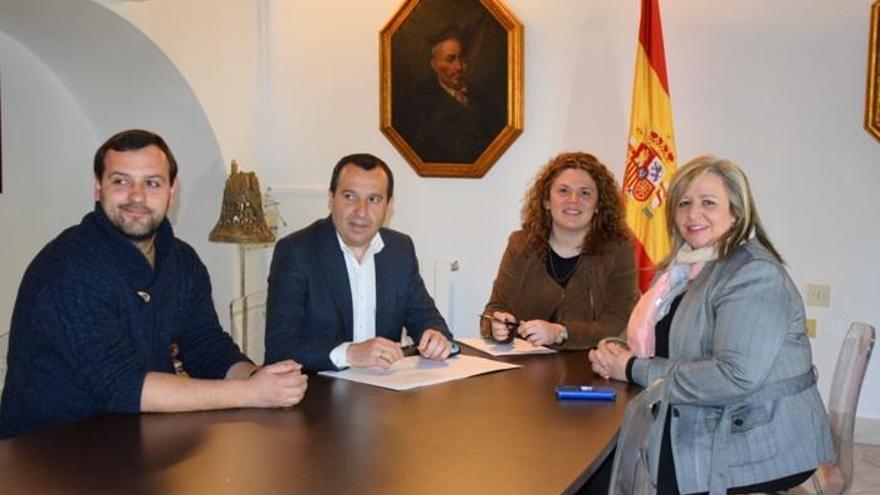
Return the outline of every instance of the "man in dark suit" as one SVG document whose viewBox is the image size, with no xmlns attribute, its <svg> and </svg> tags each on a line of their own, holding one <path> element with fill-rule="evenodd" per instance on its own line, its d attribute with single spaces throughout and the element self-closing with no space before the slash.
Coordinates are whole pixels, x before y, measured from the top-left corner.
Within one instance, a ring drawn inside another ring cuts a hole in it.
<svg viewBox="0 0 880 495">
<path fill-rule="evenodd" d="M 430 66 L 436 77 L 420 87 L 410 104 L 415 110 L 415 118 L 410 133 L 414 149 L 425 162 L 473 163 L 504 127 L 506 120 L 503 94 L 492 95 L 469 83 L 467 76 L 469 64 L 466 37 L 453 28 L 448 28 L 431 39 L 431 51 Z"/>
<path fill-rule="evenodd" d="M 266 352 L 267 364 L 293 357 L 308 371 L 333 370 L 353 366 L 386 369 L 404 357 L 399 342 L 404 326 L 417 344 L 419 353 L 429 359 L 445 359 L 449 356 L 451 333 L 427 292 L 418 271 L 418 264 L 411 239 L 404 234 L 382 227 L 393 195 L 393 176 L 388 166 L 377 157 L 366 154 L 344 156 L 334 167 L 329 190 L 330 216 L 284 238 L 276 245 L 270 270 L 267 307 Z"/>
</svg>

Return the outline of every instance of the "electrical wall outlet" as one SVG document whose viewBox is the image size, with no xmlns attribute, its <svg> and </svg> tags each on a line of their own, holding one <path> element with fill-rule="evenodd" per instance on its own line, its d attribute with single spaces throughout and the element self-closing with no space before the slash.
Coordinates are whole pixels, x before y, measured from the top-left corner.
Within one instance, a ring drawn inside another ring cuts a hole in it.
<svg viewBox="0 0 880 495">
<path fill-rule="evenodd" d="M 805 302 L 807 306 L 822 307 L 829 307 L 830 305 L 831 290 L 830 285 L 824 284 L 807 284 L 805 297 L 806 301 Z"/>
<path fill-rule="evenodd" d="M 816 319 L 812 318 L 808 318 L 806 321 L 806 326 L 807 336 L 810 338 L 816 338 L 817 332 L 817 324 Z"/>
</svg>

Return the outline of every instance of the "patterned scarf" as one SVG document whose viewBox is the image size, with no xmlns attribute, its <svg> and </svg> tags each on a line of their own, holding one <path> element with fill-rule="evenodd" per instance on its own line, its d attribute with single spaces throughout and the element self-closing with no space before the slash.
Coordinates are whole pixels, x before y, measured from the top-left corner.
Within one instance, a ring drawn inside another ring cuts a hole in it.
<svg viewBox="0 0 880 495">
<path fill-rule="evenodd" d="M 655 324 L 667 315 L 673 300 L 685 291 L 689 282 L 697 277 L 707 262 L 718 259 L 718 254 L 715 246 L 709 246 L 693 250 L 688 244 L 683 244 L 676 254 L 674 260 L 656 280 L 649 290 L 642 295 L 631 313 L 627 327 L 627 343 L 636 357 L 645 358 L 655 356 Z"/>
</svg>

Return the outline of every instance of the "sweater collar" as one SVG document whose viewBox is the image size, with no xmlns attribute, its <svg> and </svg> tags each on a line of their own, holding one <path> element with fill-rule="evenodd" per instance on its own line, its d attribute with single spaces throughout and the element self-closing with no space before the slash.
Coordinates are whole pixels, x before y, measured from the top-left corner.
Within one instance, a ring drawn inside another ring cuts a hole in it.
<svg viewBox="0 0 880 495">
<path fill-rule="evenodd" d="M 151 282 L 159 271 L 167 258 L 173 237 L 173 230 L 167 218 L 163 220 L 158 229 L 154 240 L 155 252 L 155 268 L 151 266 L 144 255 L 134 243 L 109 220 L 101 206 L 100 202 L 96 202 L 93 211 L 84 217 L 82 224 L 95 230 L 106 241 L 106 249 L 114 264 L 125 272 L 126 277 L 136 285 L 142 286 Z"/>
</svg>

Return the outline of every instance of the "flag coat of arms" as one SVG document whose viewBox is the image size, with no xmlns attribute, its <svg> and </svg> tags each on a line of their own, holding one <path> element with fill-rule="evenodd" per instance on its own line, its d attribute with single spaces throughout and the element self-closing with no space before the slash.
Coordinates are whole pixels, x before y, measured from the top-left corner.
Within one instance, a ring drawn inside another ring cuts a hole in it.
<svg viewBox="0 0 880 495">
<path fill-rule="evenodd" d="M 627 223 L 633 231 L 637 265 L 639 269 L 639 284 L 642 291 L 646 290 L 653 276 L 655 264 L 668 255 L 671 246 L 666 227 L 665 202 L 669 184 L 676 167 L 676 157 L 671 108 L 658 0 L 642 0 L 638 47 L 636 57 L 626 167 L 622 186 L 623 190 Z"/>
</svg>

